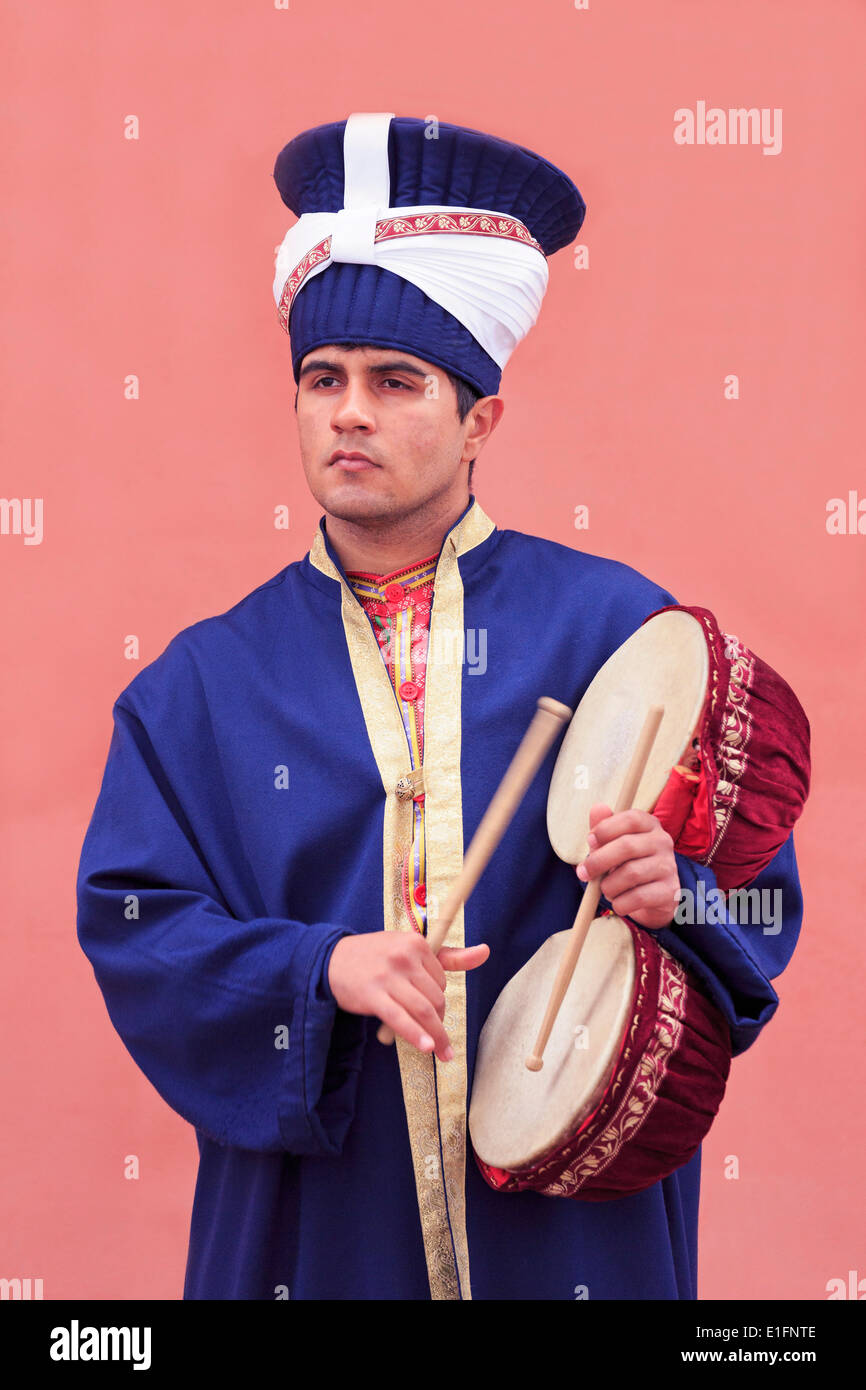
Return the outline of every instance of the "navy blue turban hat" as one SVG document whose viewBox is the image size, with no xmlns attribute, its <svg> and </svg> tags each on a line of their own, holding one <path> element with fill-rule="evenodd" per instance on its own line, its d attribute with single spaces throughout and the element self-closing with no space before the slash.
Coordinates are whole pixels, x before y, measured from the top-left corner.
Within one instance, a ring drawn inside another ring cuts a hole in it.
<svg viewBox="0 0 866 1390">
<path fill-rule="evenodd" d="M 506 360 L 537 319 L 548 278 L 547 257 L 575 240 L 587 209 L 578 189 L 563 171 L 526 148 L 483 133 L 429 119 L 398 118 L 389 113 L 356 113 L 345 120 L 322 125 L 298 135 L 280 151 L 273 174 L 282 199 L 299 220 L 289 229 L 276 257 L 274 294 L 283 328 L 289 333 L 295 381 L 305 354 L 322 345 L 354 342 L 401 349 L 461 377 L 486 396 L 497 393 Z"/>
</svg>

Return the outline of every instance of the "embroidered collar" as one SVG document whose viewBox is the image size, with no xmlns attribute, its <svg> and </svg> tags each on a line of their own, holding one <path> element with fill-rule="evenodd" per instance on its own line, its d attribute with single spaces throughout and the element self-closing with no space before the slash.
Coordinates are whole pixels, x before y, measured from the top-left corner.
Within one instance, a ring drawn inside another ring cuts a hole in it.
<svg viewBox="0 0 866 1390">
<path fill-rule="evenodd" d="M 358 571 L 346 571 L 346 577 L 356 595 L 360 598 L 382 599 L 386 597 L 385 590 L 390 584 L 399 584 L 403 590 L 414 590 L 430 583 L 434 578 L 439 551 L 426 558 L 403 568 L 388 573 L 380 574 Z"/>
</svg>

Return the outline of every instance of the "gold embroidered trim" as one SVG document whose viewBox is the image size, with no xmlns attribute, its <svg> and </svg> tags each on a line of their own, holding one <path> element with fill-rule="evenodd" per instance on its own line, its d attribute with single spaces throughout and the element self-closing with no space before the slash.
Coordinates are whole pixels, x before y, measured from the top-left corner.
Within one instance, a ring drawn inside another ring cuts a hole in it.
<svg viewBox="0 0 866 1390">
<path fill-rule="evenodd" d="M 431 1297 L 435 1300 L 471 1299 L 465 1194 L 467 1083 L 466 989 L 464 972 L 447 972 L 445 1023 L 455 1053 L 452 1062 L 443 1065 L 397 1038 L 397 1048 Z M 457 559 L 489 537 L 495 525 L 476 502 L 445 539 L 436 569 L 425 690 L 424 766 L 428 925 L 461 865 L 463 852 L 462 791 L 460 776 L 462 663 L 465 638 L 463 626 L 463 589 Z M 406 770 L 407 742 L 395 695 L 377 642 L 364 609 L 328 555 L 320 526 L 310 549 L 310 561 L 318 570 L 341 583 L 343 627 L 367 731 L 385 791 L 383 826 L 383 905 L 385 930 L 412 930 L 402 903 L 401 876 L 403 859 L 411 844 L 413 803 L 398 796 L 395 790 Z M 445 945 L 464 945 L 463 911 L 451 925 Z"/>
<path fill-rule="evenodd" d="M 752 730 L 752 719 L 749 708 L 754 672 L 754 655 L 733 636 L 722 633 L 728 649 L 736 642 L 736 652 L 732 660 L 718 747 L 714 752 L 719 775 L 713 799 L 713 811 L 716 824 L 716 835 L 705 861 L 710 866 L 726 834 L 738 800 L 741 781 L 749 760 L 747 749 Z"/>
</svg>

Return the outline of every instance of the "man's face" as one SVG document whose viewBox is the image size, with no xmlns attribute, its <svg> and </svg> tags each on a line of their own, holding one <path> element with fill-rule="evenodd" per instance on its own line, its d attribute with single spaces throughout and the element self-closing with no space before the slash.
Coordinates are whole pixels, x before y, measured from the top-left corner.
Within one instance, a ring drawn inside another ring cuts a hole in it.
<svg viewBox="0 0 866 1390">
<path fill-rule="evenodd" d="M 348 349 L 335 345 L 315 349 L 303 358 L 298 386 L 297 415 L 301 455 L 308 486 L 323 510 L 344 520 L 362 523 L 409 515 L 436 499 L 468 494 L 466 483 L 468 464 L 479 451 L 473 435 L 473 411 L 461 422 L 458 417 L 455 389 L 443 369 L 401 350 L 375 347 Z M 367 459 L 338 458 L 339 454 L 363 456 Z"/>
</svg>

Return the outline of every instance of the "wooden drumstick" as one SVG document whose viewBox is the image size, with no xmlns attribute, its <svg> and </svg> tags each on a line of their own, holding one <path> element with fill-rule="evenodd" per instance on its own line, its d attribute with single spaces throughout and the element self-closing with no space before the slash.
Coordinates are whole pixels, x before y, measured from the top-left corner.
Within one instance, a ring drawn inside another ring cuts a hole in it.
<svg viewBox="0 0 866 1390">
<path fill-rule="evenodd" d="M 440 915 L 426 938 L 434 953 L 438 953 L 461 906 L 471 893 L 509 825 L 525 793 L 564 723 L 571 719 L 573 712 L 568 706 L 549 697 L 540 697 L 532 720 L 479 825 L 464 857 L 461 870 L 448 892 Z M 387 1045 L 393 1043 L 395 1035 L 391 1027 L 383 1023 L 377 1033 L 378 1040 Z"/>
<path fill-rule="evenodd" d="M 570 983 L 601 896 L 601 876 L 586 886 L 577 915 L 566 943 L 560 965 L 552 987 L 546 1011 L 532 1052 L 525 1060 L 526 1069 L 539 1072 L 543 1065 L 543 1054 L 560 1008 Z M 664 706 L 654 706 L 649 709 L 632 758 L 613 811 L 614 814 L 631 808 L 664 713 Z"/>
</svg>

